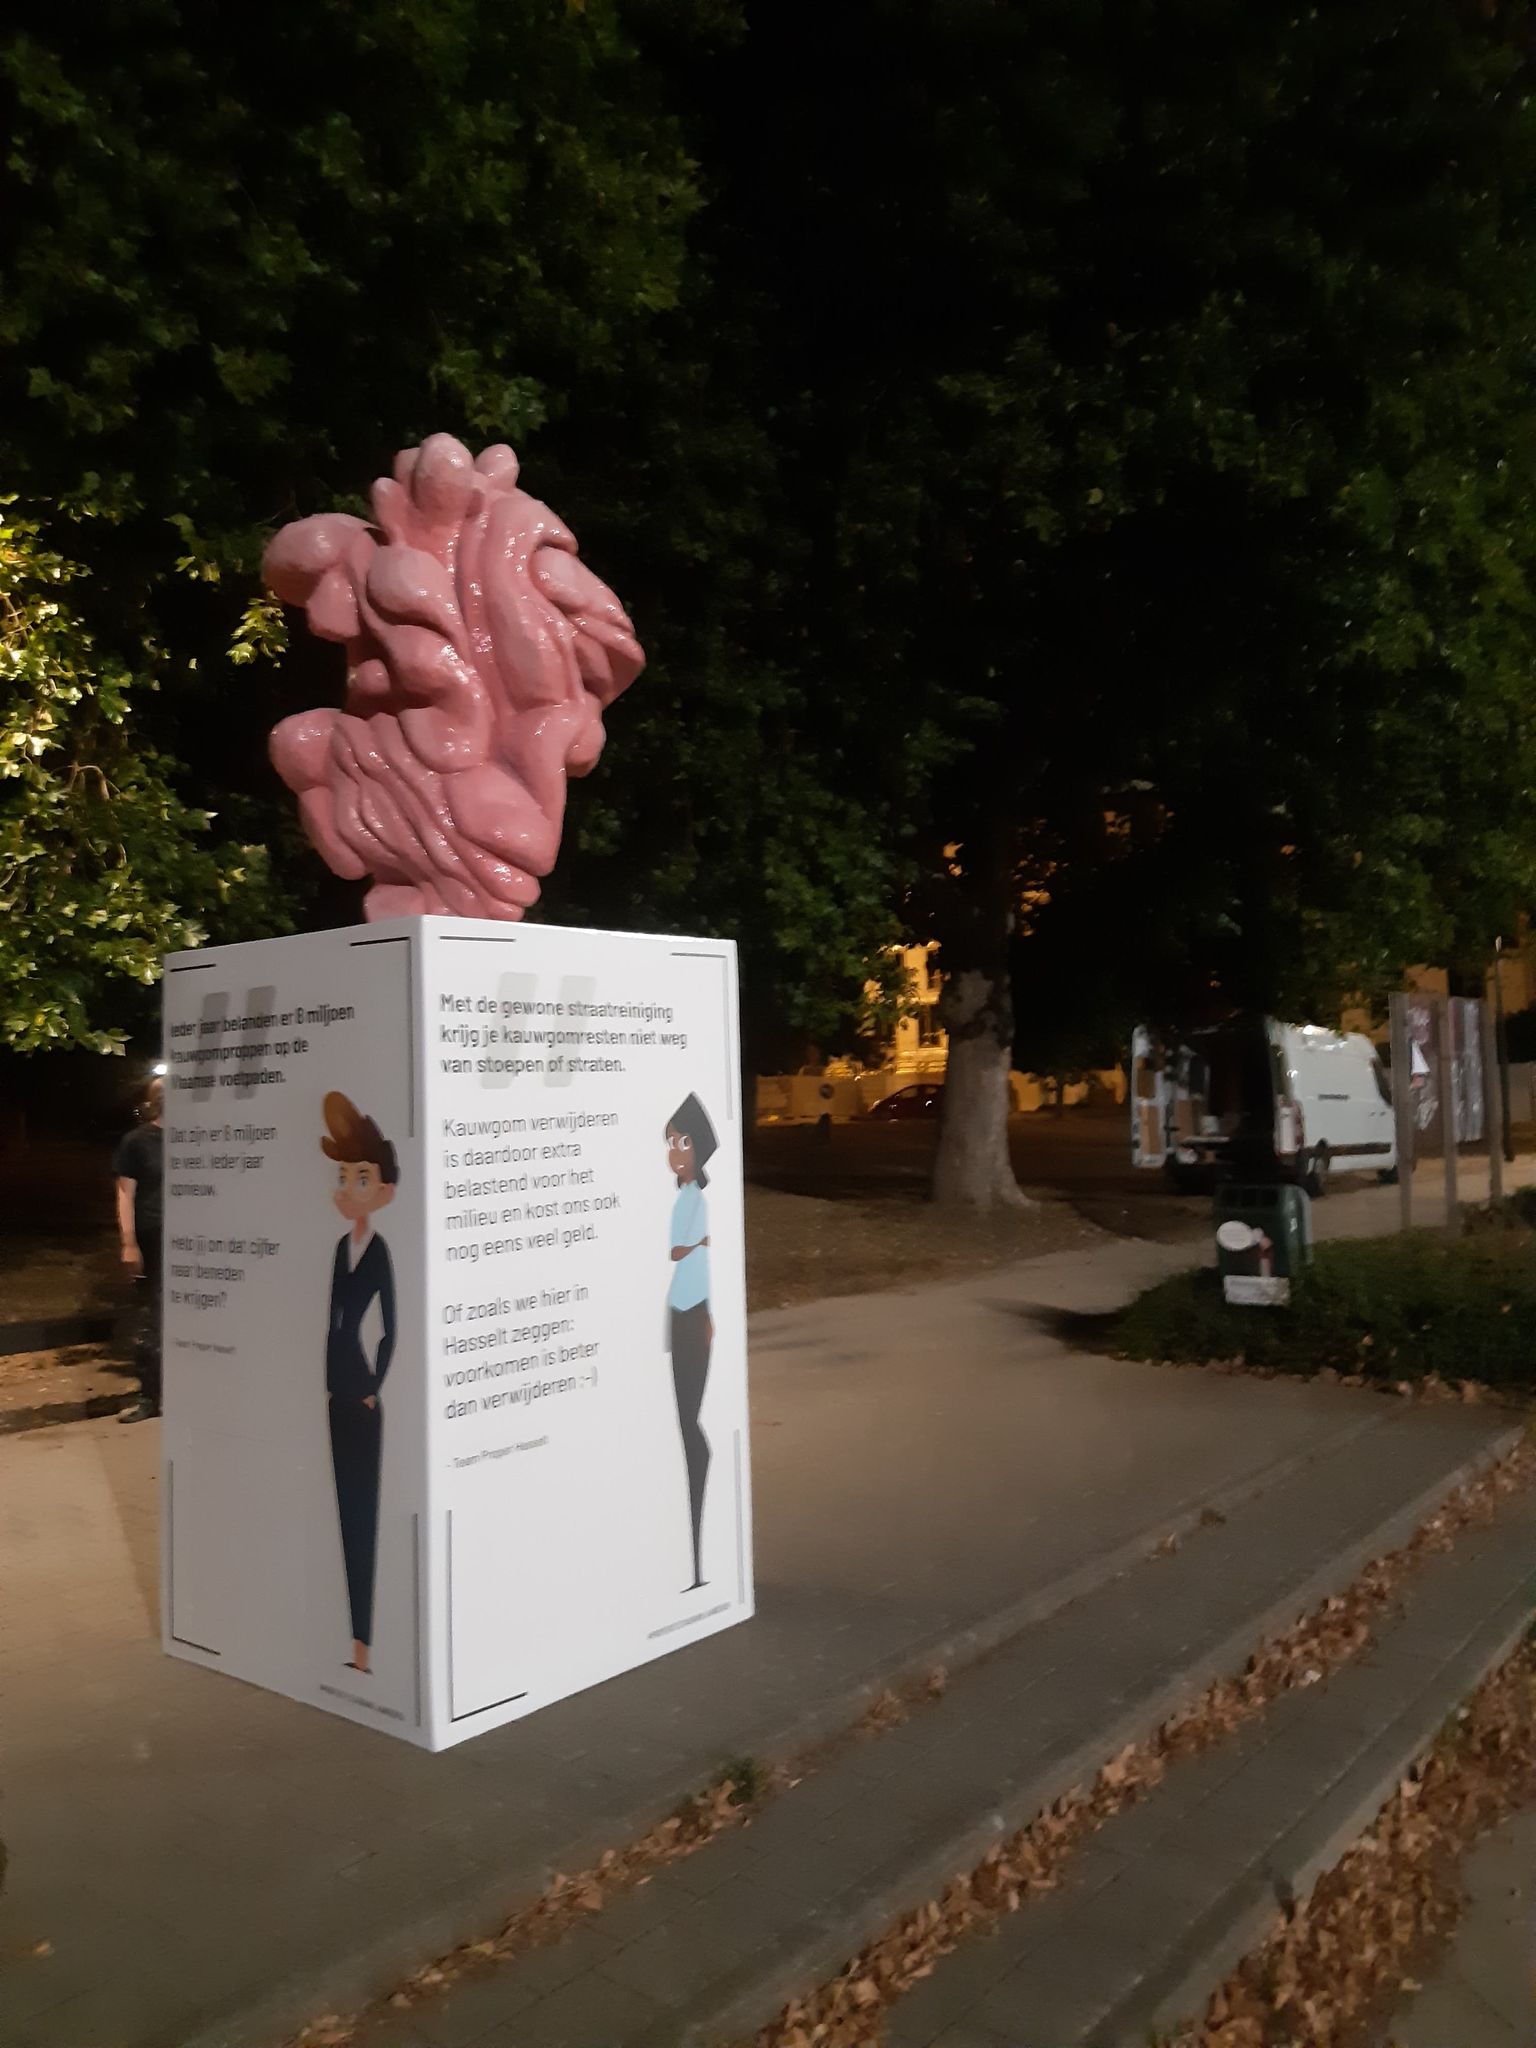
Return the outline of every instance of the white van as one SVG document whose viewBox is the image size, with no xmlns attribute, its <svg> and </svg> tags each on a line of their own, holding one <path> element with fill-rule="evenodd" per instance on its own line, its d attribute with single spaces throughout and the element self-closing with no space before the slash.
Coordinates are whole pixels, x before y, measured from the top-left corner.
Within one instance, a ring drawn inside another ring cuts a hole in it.
<svg viewBox="0 0 1536 2048">
<path fill-rule="evenodd" d="M 1341 1034 L 1316 1025 L 1289 1025 L 1270 1018 L 1251 1018 L 1170 1040 L 1143 1026 L 1133 1034 L 1131 1091 L 1133 1164 L 1164 1169 L 1175 1182 L 1192 1181 L 1200 1168 L 1240 1174 L 1281 1171 L 1320 1195 L 1332 1172 L 1374 1170 L 1384 1181 L 1396 1178 L 1396 1133 L 1389 1081 L 1374 1044 L 1362 1034 Z"/>
</svg>

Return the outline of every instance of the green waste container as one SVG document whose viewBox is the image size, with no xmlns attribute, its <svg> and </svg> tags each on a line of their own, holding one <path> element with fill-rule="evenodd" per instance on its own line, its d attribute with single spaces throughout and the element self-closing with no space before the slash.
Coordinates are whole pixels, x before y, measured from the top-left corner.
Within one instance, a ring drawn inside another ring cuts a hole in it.
<svg viewBox="0 0 1536 2048">
<path fill-rule="evenodd" d="M 1304 1189 L 1294 1184 L 1228 1184 L 1217 1189 L 1214 1206 L 1218 1265 L 1225 1300 L 1236 1305 L 1280 1306 L 1290 1301 L 1293 1279 L 1312 1257 L 1311 1201 Z"/>
</svg>

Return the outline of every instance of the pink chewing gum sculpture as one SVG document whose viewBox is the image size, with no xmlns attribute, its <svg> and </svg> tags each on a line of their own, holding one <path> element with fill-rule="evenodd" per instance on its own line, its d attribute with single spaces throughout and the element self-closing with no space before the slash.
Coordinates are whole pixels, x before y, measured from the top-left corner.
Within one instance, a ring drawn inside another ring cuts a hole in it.
<svg viewBox="0 0 1536 2048">
<path fill-rule="evenodd" d="M 604 747 L 603 710 L 639 675 L 645 660 L 630 620 L 611 591 L 579 561 L 575 538 L 550 509 L 518 488 L 518 461 L 510 446 L 489 446 L 476 459 L 452 436 L 436 435 L 397 456 L 393 476 L 372 486 L 374 524 L 336 512 L 283 526 L 266 549 L 262 574 L 275 596 L 305 611 L 311 632 L 347 648 L 346 708 L 321 708 L 284 719 L 273 731 L 269 749 L 277 772 L 297 795 L 305 833 L 331 869 L 345 879 L 373 878 L 364 903 L 367 918 L 434 912 L 514 921 L 534 903 L 559 851 L 568 776 L 589 773 Z"/>
</svg>

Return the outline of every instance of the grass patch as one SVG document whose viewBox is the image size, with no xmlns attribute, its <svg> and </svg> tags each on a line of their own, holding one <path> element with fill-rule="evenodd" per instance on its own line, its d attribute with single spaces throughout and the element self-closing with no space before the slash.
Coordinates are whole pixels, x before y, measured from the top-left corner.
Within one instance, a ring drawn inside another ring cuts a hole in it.
<svg viewBox="0 0 1536 2048">
<path fill-rule="evenodd" d="M 1428 1378 L 1478 1381 L 1508 1392 L 1536 1392 L 1536 1234 L 1517 1197 L 1494 1214 L 1485 1212 L 1457 1239 L 1420 1231 L 1384 1239 L 1324 1244 L 1295 1288 L 1291 1306 L 1280 1308 L 1231 1307 L 1223 1300 L 1219 1278 L 1212 1270 L 1181 1274 L 1143 1293 L 1111 1322 L 1110 1347 L 1120 1356 L 1176 1363 L 1230 1362 L 1304 1375 L 1326 1370 L 1390 1382 Z"/>
<path fill-rule="evenodd" d="M 1488 1203 L 1469 1208 L 1463 1212 L 1463 1230 L 1468 1235 L 1480 1235 L 1492 1231 L 1536 1233 L 1536 1183 L 1518 1189 L 1496 1203 Z"/>
<path fill-rule="evenodd" d="M 731 1806 L 742 1807 L 755 1806 L 766 1798 L 772 1788 L 773 1776 L 771 1768 L 755 1757 L 748 1755 L 730 1761 L 721 1768 L 716 1781 L 717 1786 L 726 1792 Z"/>
</svg>

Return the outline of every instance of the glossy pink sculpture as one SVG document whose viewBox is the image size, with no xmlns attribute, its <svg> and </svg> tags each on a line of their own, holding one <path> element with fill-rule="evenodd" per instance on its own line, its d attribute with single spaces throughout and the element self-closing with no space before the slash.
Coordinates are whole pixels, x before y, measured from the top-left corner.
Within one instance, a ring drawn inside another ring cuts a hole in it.
<svg viewBox="0 0 1536 2048">
<path fill-rule="evenodd" d="M 347 514 L 316 515 L 281 528 L 266 550 L 262 573 L 278 598 L 305 611 L 312 632 L 347 647 L 346 708 L 319 709 L 282 720 L 270 737 L 271 760 L 298 799 L 305 833 L 333 871 L 347 879 L 374 878 L 364 904 L 368 919 L 423 912 L 517 920 L 534 903 L 559 851 L 568 776 L 589 773 L 604 744 L 603 710 L 636 678 L 645 662 L 630 621 L 611 591 L 579 561 L 575 538 L 549 508 L 519 489 L 517 456 L 504 444 L 475 457 L 451 435 L 437 435 L 398 456 L 393 475 L 372 487 L 373 525 Z"/>
</svg>

